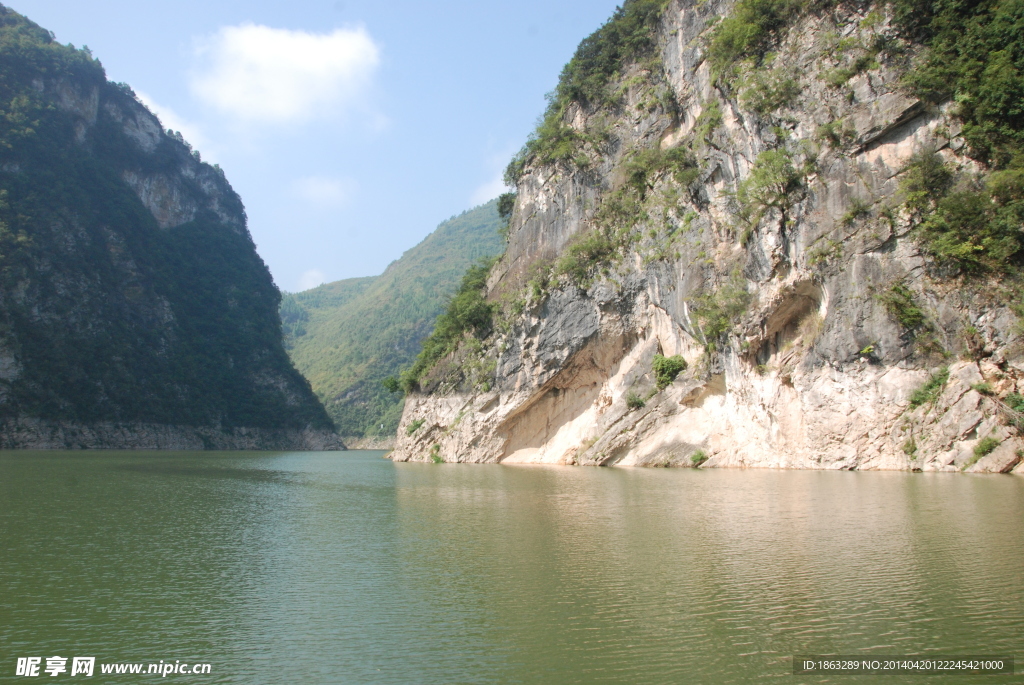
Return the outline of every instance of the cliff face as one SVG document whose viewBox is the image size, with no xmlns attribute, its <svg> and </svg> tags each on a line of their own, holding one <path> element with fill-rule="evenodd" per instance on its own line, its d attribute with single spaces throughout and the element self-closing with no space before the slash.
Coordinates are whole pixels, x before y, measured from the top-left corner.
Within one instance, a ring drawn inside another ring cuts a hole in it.
<svg viewBox="0 0 1024 685">
<path fill-rule="evenodd" d="M 281 298 L 247 231 L 244 207 L 219 168 L 204 163 L 179 136 L 168 133 L 126 86 L 107 82 L 101 66 L 88 53 L 55 43 L 49 33 L 0 5 L 0 271 L 0 447 L 229 448 L 340 448 L 330 420 L 283 350 L 277 307 Z"/>
<path fill-rule="evenodd" d="M 922 244 L 920 214 L 914 212 L 912 175 L 927 167 L 961 178 L 986 171 L 968 156 L 953 104 L 929 104 L 912 96 L 900 80 L 923 48 L 896 30 L 887 6 L 846 7 L 803 14 L 778 35 L 771 52 L 742 66 L 732 80 L 714 72 L 707 52 L 715 18 L 735 11 L 731 1 L 668 2 L 652 29 L 655 59 L 632 60 L 611 79 L 615 104 L 568 101 L 561 113 L 561 139 L 575 141 L 571 154 L 553 154 L 537 143 L 522 159 L 507 252 L 491 273 L 487 295 L 503 312 L 473 365 L 465 345 L 438 366 L 407 400 L 393 460 L 666 466 L 1021 471 L 1015 400 L 1024 380 L 1008 277 L 990 273 L 969 277 L 935 258 Z M 654 369 L 678 354 L 687 364 L 675 375 Z"/>
</svg>

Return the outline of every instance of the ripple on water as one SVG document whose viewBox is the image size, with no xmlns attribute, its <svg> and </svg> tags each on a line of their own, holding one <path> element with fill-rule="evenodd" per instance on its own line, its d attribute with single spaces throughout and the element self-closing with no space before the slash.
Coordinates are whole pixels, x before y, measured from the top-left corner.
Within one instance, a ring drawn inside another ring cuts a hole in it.
<svg viewBox="0 0 1024 685">
<path fill-rule="evenodd" d="M 1014 653 L 1024 626 L 1022 589 L 1024 480 L 1012 477 L 969 477 L 941 474 L 659 470 L 391 464 L 375 453 L 121 453 L 0 453 L 0 588 L 0 642 L 10 654 L 94 654 L 102 661 L 208 660 L 215 671 L 205 682 L 483 683 L 698 682 L 736 683 L 787 678 L 794 653 Z"/>
</svg>

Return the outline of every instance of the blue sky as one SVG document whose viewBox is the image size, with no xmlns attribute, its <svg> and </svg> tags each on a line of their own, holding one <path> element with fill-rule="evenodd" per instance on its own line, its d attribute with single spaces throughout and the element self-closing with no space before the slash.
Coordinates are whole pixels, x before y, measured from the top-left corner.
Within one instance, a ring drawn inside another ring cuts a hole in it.
<svg viewBox="0 0 1024 685">
<path fill-rule="evenodd" d="M 219 163 L 247 206 L 250 231 L 280 288 L 293 292 L 326 281 L 377 274 L 442 221 L 500 193 L 500 172 L 531 131 L 560 72 L 580 41 L 612 15 L 615 0 L 417 2 L 352 0 L 281 1 L 187 0 L 159 3 L 119 0 L 11 0 L 6 4 L 55 33 L 59 42 L 88 46 L 104 65 L 110 80 L 128 82 L 161 117 L 165 126 L 181 131 L 208 161 Z"/>
</svg>

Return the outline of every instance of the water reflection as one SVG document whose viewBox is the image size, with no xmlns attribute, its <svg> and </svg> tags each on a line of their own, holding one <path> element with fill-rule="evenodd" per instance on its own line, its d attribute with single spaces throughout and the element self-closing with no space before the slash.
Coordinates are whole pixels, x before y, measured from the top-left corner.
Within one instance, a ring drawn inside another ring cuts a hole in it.
<svg viewBox="0 0 1024 685">
<path fill-rule="evenodd" d="M 0 678 L 11 676 L 17 655 L 95 654 L 99 662 L 175 660 L 212 662 L 208 683 L 581 683 L 748 682 L 787 679 L 793 653 L 1015 653 L 1024 623 L 1021 578 L 1024 543 L 1016 528 L 1024 517 L 1024 478 L 938 474 L 610 469 L 560 467 L 392 464 L 375 453 L 0 453 L 0 670 Z M 970 678 L 932 678 L 928 682 L 971 682 Z M 1009 677 L 987 676 L 976 682 L 1011 682 Z"/>
<path fill-rule="evenodd" d="M 411 557 L 428 568 L 448 563 L 454 553 L 465 577 L 488 582 L 433 589 L 451 598 L 489 607 L 497 622 L 509 627 L 516 653 L 533 657 L 516 668 L 538 683 L 552 673 L 572 672 L 582 682 L 609 679 L 633 683 L 658 672 L 670 680 L 702 675 L 717 682 L 739 682 L 781 674 L 793 653 L 889 653 L 1014 652 L 1022 625 L 1020 576 L 1005 555 L 1021 560 L 1021 547 L 1010 520 L 1021 520 L 1021 484 L 1013 479 L 980 479 L 902 474 L 751 471 L 675 471 L 569 469 L 534 467 L 439 467 L 409 464 L 398 469 L 397 491 L 403 530 L 421 532 L 407 540 Z M 433 545 L 427 548 L 417 542 L 423 536 Z"/>
</svg>

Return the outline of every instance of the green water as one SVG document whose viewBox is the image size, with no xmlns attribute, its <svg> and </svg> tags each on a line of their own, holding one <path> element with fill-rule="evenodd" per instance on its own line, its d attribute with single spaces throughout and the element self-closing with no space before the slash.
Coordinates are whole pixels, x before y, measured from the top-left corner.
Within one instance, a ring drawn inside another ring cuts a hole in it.
<svg viewBox="0 0 1024 685">
<path fill-rule="evenodd" d="M 792 676 L 793 654 L 979 654 L 1024 656 L 1024 477 L 932 474 L 392 464 L 377 452 L 305 453 L 0 453 L 0 680 L 15 682 L 80 682 L 66 674 L 34 680 L 14 676 L 17 656 L 95 656 L 98 663 L 210 663 L 210 675 L 168 675 L 167 681 L 210 683 L 482 683 L 1021 682 L 1021 676 Z M 91 683 L 157 682 L 158 676 L 101 675 L 98 667 Z"/>
</svg>

